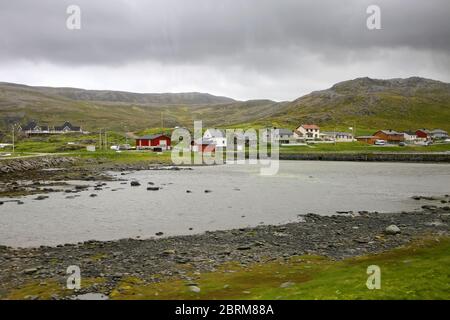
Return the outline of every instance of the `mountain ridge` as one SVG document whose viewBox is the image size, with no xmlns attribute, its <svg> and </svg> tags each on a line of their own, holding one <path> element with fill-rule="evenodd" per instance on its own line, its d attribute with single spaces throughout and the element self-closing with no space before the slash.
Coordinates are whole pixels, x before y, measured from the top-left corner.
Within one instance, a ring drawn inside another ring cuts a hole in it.
<svg viewBox="0 0 450 320">
<path fill-rule="evenodd" d="M 203 120 L 205 126 L 230 126 L 247 127 L 272 126 L 293 128 L 302 123 L 315 123 L 328 128 L 352 126 L 356 125 L 361 128 L 395 128 L 405 130 L 415 128 L 429 127 L 450 130 L 450 83 L 418 77 L 386 79 L 375 79 L 363 77 L 337 83 L 327 89 L 311 92 L 292 101 L 277 102 L 266 99 L 239 101 L 230 98 L 198 93 L 201 97 L 195 96 L 191 97 L 181 94 L 168 94 L 171 98 L 157 94 L 145 94 L 116 91 L 89 90 L 74 88 L 35 87 L 18 84 L 0 83 L 0 127 L 15 122 L 22 122 L 32 119 L 48 123 L 60 122 L 66 120 L 79 121 L 84 126 L 94 130 L 100 126 L 116 129 L 126 126 L 138 130 L 150 127 L 160 127 L 162 120 L 166 126 L 192 126 L 193 120 Z M 95 98 L 104 100 L 91 100 Z"/>
</svg>

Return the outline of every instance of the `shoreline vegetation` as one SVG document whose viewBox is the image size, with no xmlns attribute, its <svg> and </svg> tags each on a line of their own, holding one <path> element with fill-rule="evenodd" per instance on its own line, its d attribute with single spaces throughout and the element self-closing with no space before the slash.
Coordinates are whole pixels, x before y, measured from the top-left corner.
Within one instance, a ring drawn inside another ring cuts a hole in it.
<svg viewBox="0 0 450 320">
<path fill-rule="evenodd" d="M 282 225 L 263 225 L 256 227 L 222 231 L 214 231 L 196 235 L 141 239 L 125 239 L 109 241 L 87 241 L 74 244 L 62 244 L 55 247 L 43 246 L 36 248 L 15 248 L 0 246 L 0 299 L 68 299 L 81 298 L 86 294 L 100 294 L 111 299 L 341 299 L 450 299 L 450 290 L 448 286 L 450 240 L 449 235 L 450 207 L 443 205 L 427 206 L 422 211 L 392 213 L 363 212 L 322 216 L 311 213 L 299 216 L 299 221 Z M 368 290 L 366 286 L 366 268 L 374 264 L 380 266 L 382 274 L 382 290 Z M 72 265 L 80 266 L 83 283 L 80 290 L 74 291 L 65 288 L 67 278 L 66 269 Z"/>
</svg>

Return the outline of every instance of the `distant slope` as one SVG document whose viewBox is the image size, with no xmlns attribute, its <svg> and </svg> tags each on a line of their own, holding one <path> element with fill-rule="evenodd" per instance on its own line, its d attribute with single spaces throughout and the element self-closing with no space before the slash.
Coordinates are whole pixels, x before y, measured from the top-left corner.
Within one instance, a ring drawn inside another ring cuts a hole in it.
<svg viewBox="0 0 450 320">
<path fill-rule="evenodd" d="M 231 98 L 215 96 L 207 93 L 190 92 L 188 93 L 136 93 L 120 91 L 98 90 L 89 90 L 74 88 L 69 88 L 61 87 L 57 88 L 49 87 L 36 87 L 0 82 L 0 87 L 5 87 L 20 88 L 24 90 L 29 90 L 48 95 L 55 95 L 74 100 L 86 101 L 119 102 L 139 104 L 215 104 L 236 102 Z"/>
<path fill-rule="evenodd" d="M 139 130 L 151 127 L 160 127 L 162 123 L 167 127 L 180 126 L 192 126 L 194 120 L 203 120 L 204 126 L 230 125 L 242 122 L 253 121 L 260 116 L 269 116 L 278 110 L 279 103 L 268 100 L 260 100 L 240 102 L 229 98 L 218 97 L 207 94 L 188 93 L 174 94 L 140 94 L 124 92 L 106 91 L 96 91 L 77 89 L 53 88 L 34 87 L 5 83 L 0 83 L 0 128 L 5 128 L 7 124 L 19 122 L 24 123 L 32 119 L 51 125 L 56 125 L 66 120 L 71 121 L 89 130 L 96 130 L 103 128 L 118 130 Z"/>
<path fill-rule="evenodd" d="M 406 79 L 379 80 L 367 78 L 362 78 L 341 82 L 325 90 L 313 92 L 290 102 L 277 102 L 266 100 L 236 101 L 232 99 L 199 93 L 161 94 L 145 94 L 111 91 L 97 91 L 68 88 L 33 87 L 13 84 L 0 83 L 0 129 L 13 122 L 24 122 L 33 119 L 52 125 L 68 120 L 80 125 L 89 130 L 104 128 L 129 131 L 161 126 L 162 121 L 165 127 L 182 126 L 192 127 L 194 120 L 203 120 L 204 126 L 272 126 L 293 128 L 301 123 L 316 123 L 327 129 L 335 128 L 344 129 L 350 126 L 354 126 L 363 131 L 381 128 L 388 129 L 407 130 L 421 128 L 441 128 L 450 131 L 450 84 L 422 78 L 414 77 Z"/>
<path fill-rule="evenodd" d="M 355 125 L 361 128 L 395 128 L 401 130 L 415 129 L 424 127 L 429 128 L 442 128 L 450 131 L 450 84 L 422 78 L 414 77 L 405 79 L 378 80 L 367 78 L 360 78 L 339 83 L 326 90 L 313 92 L 292 102 L 281 112 L 276 113 L 270 117 L 270 121 L 294 125 L 304 122 L 315 123 L 329 127 L 342 127 Z"/>
</svg>

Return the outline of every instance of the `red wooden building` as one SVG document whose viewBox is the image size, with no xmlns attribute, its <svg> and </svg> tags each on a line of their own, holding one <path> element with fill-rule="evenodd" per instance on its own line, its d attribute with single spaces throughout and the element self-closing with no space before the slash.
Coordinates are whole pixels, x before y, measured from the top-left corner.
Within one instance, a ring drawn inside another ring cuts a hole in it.
<svg viewBox="0 0 450 320">
<path fill-rule="evenodd" d="M 430 132 L 428 130 L 424 129 L 420 129 L 416 131 L 417 138 L 425 140 L 429 140 L 430 138 Z"/>
<path fill-rule="evenodd" d="M 397 132 L 393 130 L 380 130 L 375 133 L 372 135 L 378 137 L 378 139 L 384 140 L 389 144 L 397 144 L 404 141 L 404 134 L 402 133 Z"/>
<path fill-rule="evenodd" d="M 163 151 L 171 148 L 171 138 L 168 136 L 164 134 L 156 134 L 154 135 L 148 135 L 136 138 L 136 149 L 140 150 L 143 149 L 151 149 L 157 151 Z"/>
</svg>

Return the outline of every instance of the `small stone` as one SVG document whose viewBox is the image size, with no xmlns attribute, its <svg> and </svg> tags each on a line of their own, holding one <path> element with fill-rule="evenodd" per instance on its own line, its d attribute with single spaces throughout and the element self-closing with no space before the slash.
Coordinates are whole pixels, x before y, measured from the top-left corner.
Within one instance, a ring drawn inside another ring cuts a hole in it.
<svg viewBox="0 0 450 320">
<path fill-rule="evenodd" d="M 401 232 L 400 228 L 395 225 L 391 225 L 389 226 L 385 229 L 385 233 L 389 235 L 393 235 L 398 234 Z"/>
<path fill-rule="evenodd" d="M 24 272 L 26 274 L 33 274 L 39 270 L 36 268 L 28 268 L 30 269 L 25 269 Z"/>
<path fill-rule="evenodd" d="M 161 236 L 165 233 L 161 232 L 158 232 L 154 234 L 157 236 Z"/>
<path fill-rule="evenodd" d="M 161 188 L 157 187 L 147 187 L 147 190 L 150 191 L 157 191 Z"/>
<path fill-rule="evenodd" d="M 295 286 L 295 283 L 290 281 L 286 282 L 285 282 L 280 285 L 280 288 L 288 288 L 293 286 L 294 284 Z"/>
<path fill-rule="evenodd" d="M 141 184 L 137 181 L 131 181 L 130 185 L 133 186 L 140 186 Z"/>
<path fill-rule="evenodd" d="M 213 191 L 209 190 L 204 190 L 204 193 L 211 193 Z"/>
<path fill-rule="evenodd" d="M 90 197 L 97 197 L 97 194 L 90 194 Z"/>
<path fill-rule="evenodd" d="M 175 254 L 175 250 L 169 249 L 170 250 L 166 250 L 162 252 L 164 255 L 171 255 Z"/>
<path fill-rule="evenodd" d="M 44 196 L 42 195 L 37 197 L 33 200 L 43 200 L 49 198 L 48 196 Z"/>
<path fill-rule="evenodd" d="M 197 286 L 189 286 L 189 291 L 196 293 L 200 293 L 201 289 Z"/>
</svg>

